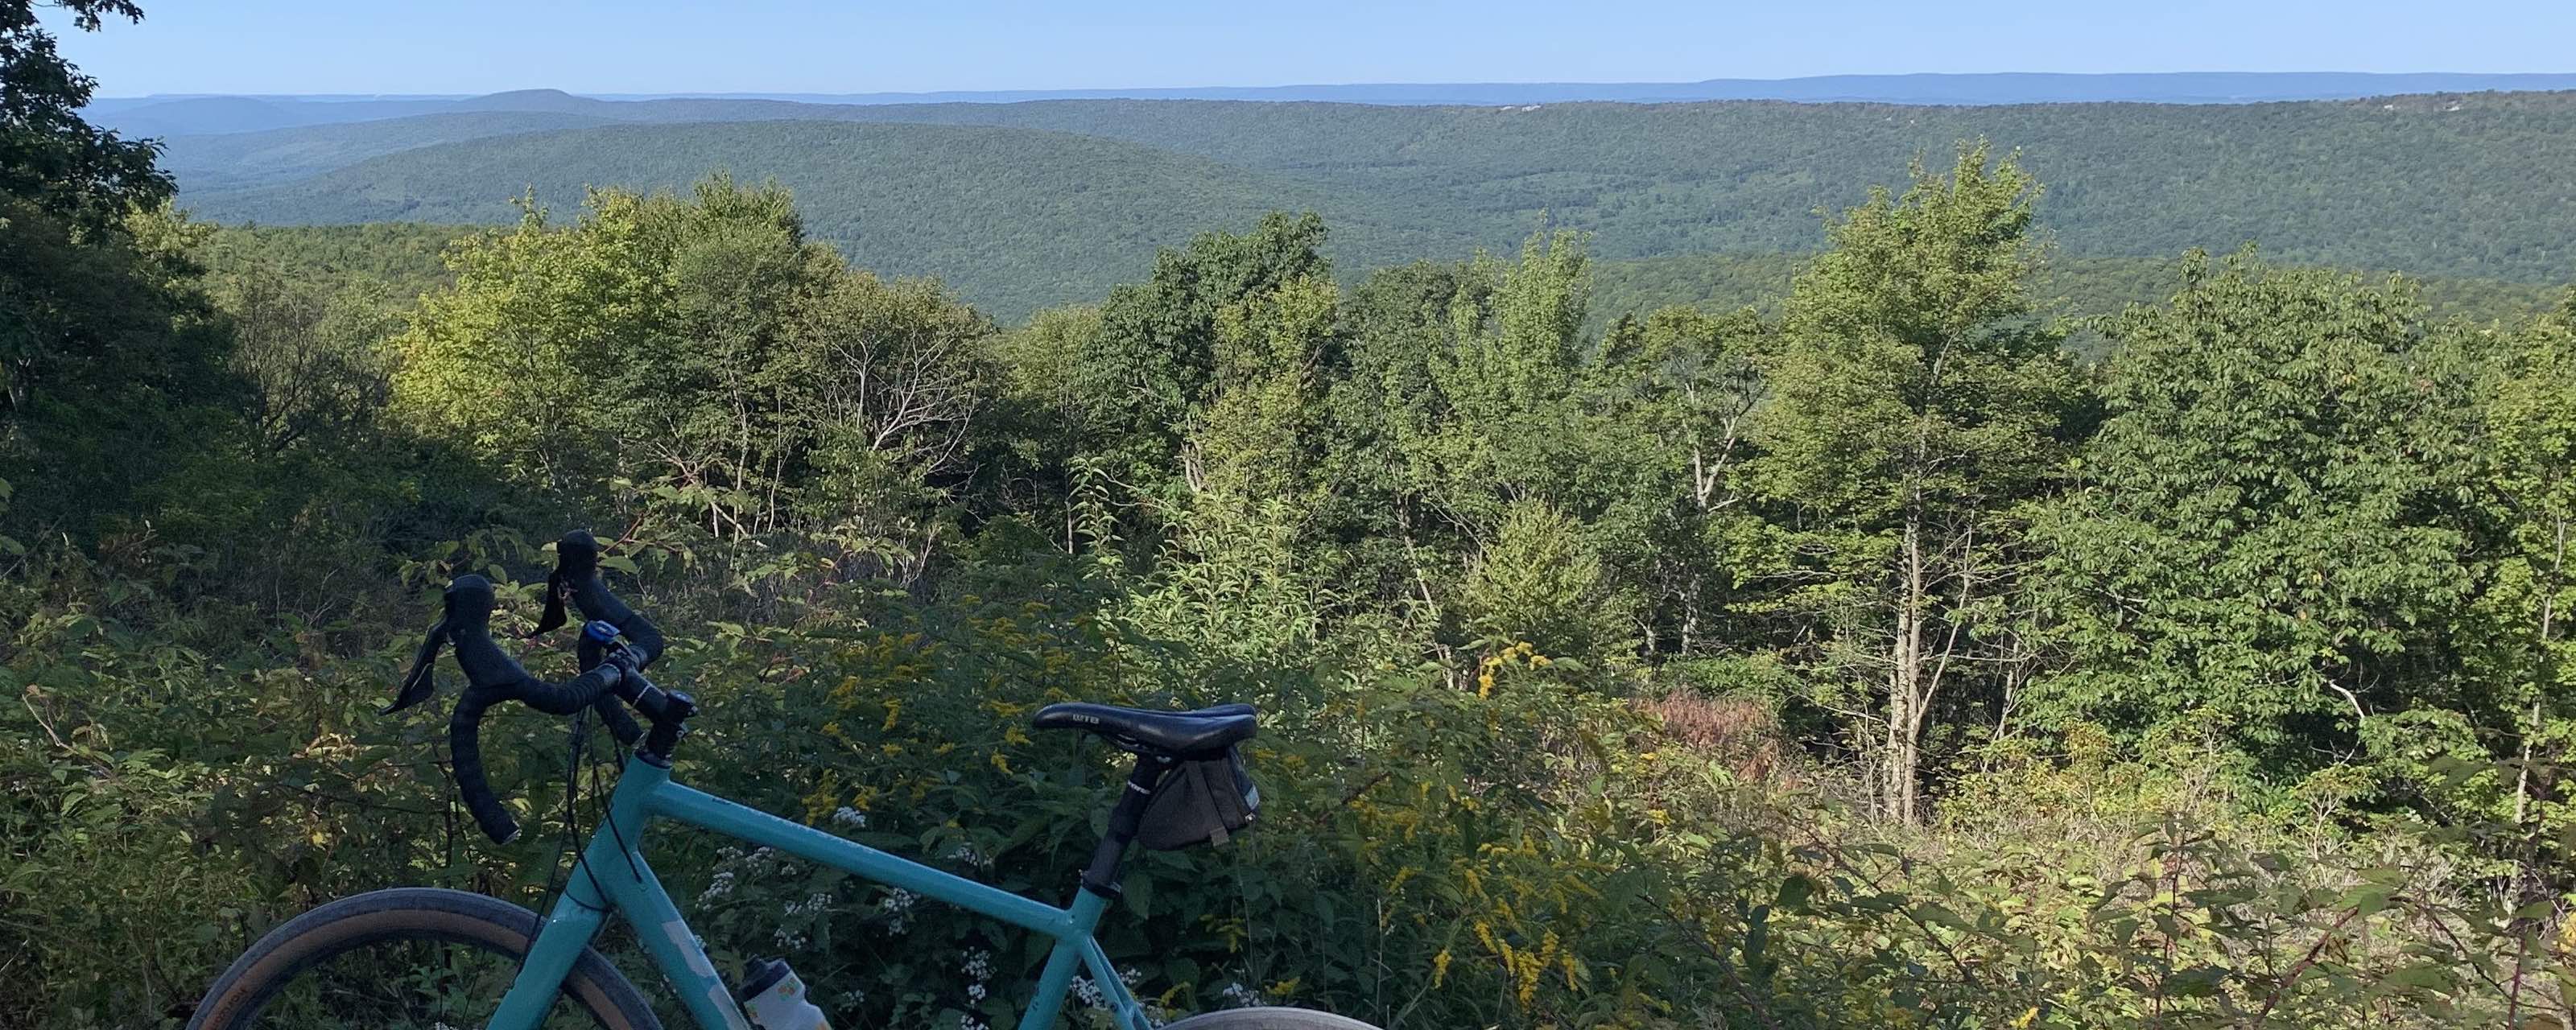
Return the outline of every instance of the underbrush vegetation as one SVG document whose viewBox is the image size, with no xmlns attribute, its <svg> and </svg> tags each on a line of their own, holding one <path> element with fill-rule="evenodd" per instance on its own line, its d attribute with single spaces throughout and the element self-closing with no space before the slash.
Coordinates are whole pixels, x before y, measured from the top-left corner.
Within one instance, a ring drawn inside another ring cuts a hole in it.
<svg viewBox="0 0 2576 1030">
<path fill-rule="evenodd" d="M 1256 665 L 1172 643 L 1173 630 L 1118 614 L 1132 582 L 1094 558 L 1039 554 L 957 567 L 955 593 L 928 604 L 881 581 L 819 582 L 687 531 L 626 541 L 643 556 L 634 597 L 679 629 L 663 680 L 695 687 L 707 710 L 678 770 L 691 784 L 1041 898 L 1069 890 L 1120 777 L 1114 754 L 1085 738 L 1027 731 L 1035 706 L 1069 698 L 1165 706 L 1252 699 L 1266 714 L 1250 756 L 1267 798 L 1260 825 L 1222 849 L 1140 854 L 1103 942 L 1157 1010 L 1175 1013 L 1263 1001 L 1318 1005 L 1391 1026 L 2533 1026 L 2564 1013 L 2567 947 L 2555 905 L 2523 902 L 2513 861 L 2493 857 L 2511 825 L 2440 827 L 2399 809 L 2362 821 L 2325 787 L 2269 800 L 2202 739 L 2125 745 L 2082 725 L 2051 738 L 2057 753 L 1997 746 L 1948 787 L 1938 821 L 1906 828 L 1854 809 L 1850 779 L 1802 754 L 1763 701 L 1675 692 L 1518 642 L 1479 642 L 1451 662 L 1316 651 Z M 56 553 L 10 592 L 10 672 L 25 687 L 6 720 L 11 931 L 22 1025 L 125 1026 L 179 1019 L 209 976 L 260 931 L 324 899 L 391 883 L 444 884 L 541 906 L 562 838 L 563 728 L 523 712 L 493 723 L 495 776 L 531 831 L 495 849 L 452 809 L 435 718 L 377 716 L 410 642 L 384 630 L 422 619 L 446 570 L 512 571 L 518 619 L 533 619 L 548 557 L 512 534 L 484 534 L 381 588 L 357 625 L 292 627 L 218 657 L 187 639 L 206 625 L 94 561 Z M 722 962 L 787 955 L 833 1011 L 857 1022 L 991 1023 L 1013 1018 L 1044 955 L 1038 943 L 970 915 L 767 853 L 668 829 L 653 845 L 660 870 Z M 796 597 L 756 614 L 715 598 Z M 602 737 L 584 776 L 612 775 Z"/>
</svg>

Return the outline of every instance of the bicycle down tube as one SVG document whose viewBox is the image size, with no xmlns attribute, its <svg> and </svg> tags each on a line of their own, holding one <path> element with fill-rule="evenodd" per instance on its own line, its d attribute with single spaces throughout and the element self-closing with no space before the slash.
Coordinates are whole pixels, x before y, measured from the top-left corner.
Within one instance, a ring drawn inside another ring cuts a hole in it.
<svg viewBox="0 0 2576 1030">
<path fill-rule="evenodd" d="M 663 817 L 797 856 L 882 884 L 907 890 L 1055 939 L 1033 998 L 1018 1024 L 1020 1030 L 1050 1030 L 1078 965 L 1087 968 L 1122 1030 L 1150 1030 L 1142 1010 L 1092 935 L 1108 899 L 1091 889 L 1078 889 L 1070 908 L 1058 908 L 945 872 L 674 783 L 667 768 L 638 757 L 629 759 L 612 795 L 608 816 L 596 831 L 529 951 L 521 971 L 489 1022 L 489 1030 L 534 1030 L 567 975 L 612 908 L 627 920 L 698 1026 L 708 1030 L 745 1030 L 749 1025 L 707 955 L 647 863 L 641 849 L 648 822 Z"/>
</svg>

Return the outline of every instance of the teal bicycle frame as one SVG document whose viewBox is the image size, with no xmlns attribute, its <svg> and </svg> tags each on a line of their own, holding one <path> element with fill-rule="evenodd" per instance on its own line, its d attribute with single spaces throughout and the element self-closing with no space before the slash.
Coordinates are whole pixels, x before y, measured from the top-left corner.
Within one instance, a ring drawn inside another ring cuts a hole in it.
<svg viewBox="0 0 2576 1030">
<path fill-rule="evenodd" d="M 612 909 L 626 919 L 695 1022 L 707 1030 L 743 1030 L 750 1025 L 640 851 L 649 822 L 662 817 L 770 848 L 951 904 L 1056 940 L 1031 1003 L 1018 1024 L 1020 1030 L 1050 1030 L 1078 966 L 1086 968 L 1121 1030 L 1151 1030 L 1142 1008 L 1125 986 L 1092 933 L 1109 900 L 1091 889 L 1078 889 L 1070 907 L 1059 908 L 947 873 L 672 782 L 669 769 L 642 758 L 630 758 L 612 796 L 607 818 L 582 853 L 582 860 L 529 950 L 523 968 L 487 1026 L 492 1030 L 534 1030 L 558 996 L 563 981 Z"/>
</svg>

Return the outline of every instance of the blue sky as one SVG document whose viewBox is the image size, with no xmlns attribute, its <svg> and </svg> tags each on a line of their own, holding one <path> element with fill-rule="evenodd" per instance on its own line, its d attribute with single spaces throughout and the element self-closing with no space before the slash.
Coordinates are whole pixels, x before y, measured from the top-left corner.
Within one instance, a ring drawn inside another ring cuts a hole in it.
<svg viewBox="0 0 2576 1030">
<path fill-rule="evenodd" d="M 147 21 L 64 42 L 65 53 L 101 80 L 106 97 L 175 92 L 276 93 L 476 93 L 543 86 L 582 92 L 834 92 L 1464 81 L 1678 81 L 1852 73 L 2019 71 L 2376 71 L 2559 72 L 2576 70 L 2576 5 L 2568 0 L 2056 0 L 2045 15 L 2022 3 L 1929 3 L 1922 0 L 1766 0 L 1757 3 L 1606 0 L 1374 3 L 1343 0 L 1139 0 L 1117 4 L 916 0 L 888 3 L 752 0 L 679 4 L 668 0 L 143 0 Z"/>
</svg>

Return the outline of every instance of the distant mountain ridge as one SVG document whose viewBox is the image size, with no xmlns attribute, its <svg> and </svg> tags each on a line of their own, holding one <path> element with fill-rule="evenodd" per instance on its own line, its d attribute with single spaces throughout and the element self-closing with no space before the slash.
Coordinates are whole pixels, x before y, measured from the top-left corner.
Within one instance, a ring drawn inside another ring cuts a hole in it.
<svg viewBox="0 0 2576 1030">
<path fill-rule="evenodd" d="M 1420 106 L 1157 100 L 1049 101 L 1006 104 L 816 105 L 739 98 L 611 102 L 544 91 L 476 98 L 492 110 L 171 139 L 165 161 L 179 174 L 182 203 L 208 219 L 294 225 L 372 221 L 509 222 L 523 193 L 568 214 L 587 186 L 680 187 L 715 169 L 793 186 L 811 227 L 862 266 L 903 274 L 935 274 L 1001 317 L 1098 294 L 1149 269 L 1154 248 L 1273 209 L 1316 210 L 1336 229 L 1330 252 L 1346 269 L 1508 248 L 1546 226 L 1590 231 L 1604 260 L 1808 251 L 1822 240 L 1817 211 L 1857 204 L 1872 184 L 1903 181 L 1907 159 L 1979 137 L 2017 151 L 2048 189 L 2040 217 L 2069 256 L 2171 258 L 2191 246 L 2227 251 L 2252 240 L 2283 261 L 2545 285 L 2576 279 L 2576 92 L 2458 94 L 2212 106 L 2113 103 L 1962 106 L 1756 102 Z"/>
<path fill-rule="evenodd" d="M 1273 208 L 1324 211 L 1345 251 L 1375 259 L 1418 254 L 1464 254 L 1478 242 L 1465 233 L 1418 223 L 1387 229 L 1370 197 L 1347 203 L 1316 183 L 1099 136 L 1016 127 L 812 121 L 608 125 L 443 143 L 390 154 L 286 184 L 183 195 L 182 202 L 204 218 L 271 225 L 384 222 L 509 223 L 521 217 L 513 200 L 530 191 L 558 222 L 575 218 L 586 187 L 681 188 L 719 168 L 753 184 L 773 180 L 793 189 L 809 233 L 835 244 L 856 264 L 890 276 L 939 276 L 988 310 L 1013 319 L 1041 306 L 1097 296 L 1149 266 L 1153 252 L 1207 229 L 1248 224 Z"/>
<path fill-rule="evenodd" d="M 2354 73 L 2259 72 L 2253 73 L 1932 73 L 1817 76 L 1783 79 L 1719 79 L 1672 83 L 1387 83 L 1071 90 L 883 92 L 857 93 L 596 94 L 601 99 L 641 100 L 691 96 L 842 104 L 995 103 L 1074 99 L 1176 99 L 1332 102 L 1395 105 L 1489 105 L 1579 102 L 1682 102 L 1734 100 L 1970 105 L 2085 102 L 2222 103 L 2359 98 L 2392 94 L 2576 89 L 2576 73 Z"/>
<path fill-rule="evenodd" d="M 1653 103 L 1737 100 L 1963 105 L 2100 102 L 2199 104 L 2344 99 L 2396 94 L 2576 90 L 2576 73 L 2177 72 L 2092 74 L 2032 73 L 1841 75 L 1783 79 L 1716 79 L 1683 83 L 1436 83 L 1324 84 L 1271 86 L 854 93 L 696 93 L 576 95 L 557 90 L 522 90 L 479 96 L 194 96 L 99 98 L 85 112 L 95 123 L 143 136 L 236 132 L 429 114 L 514 109 L 497 104 L 544 102 L 569 111 L 568 101 L 713 100 L 842 105 L 993 103 L 1087 99 L 1159 99 L 1334 102 L 1359 104 L 1492 106 L 1599 101 Z"/>
<path fill-rule="evenodd" d="M 613 124 L 610 120 L 586 114 L 538 111 L 436 112 L 401 118 L 292 127 L 251 132 L 178 136 L 167 138 L 161 164 L 193 192 L 289 181 L 326 172 L 374 156 L 438 144 L 490 137 Z"/>
</svg>

